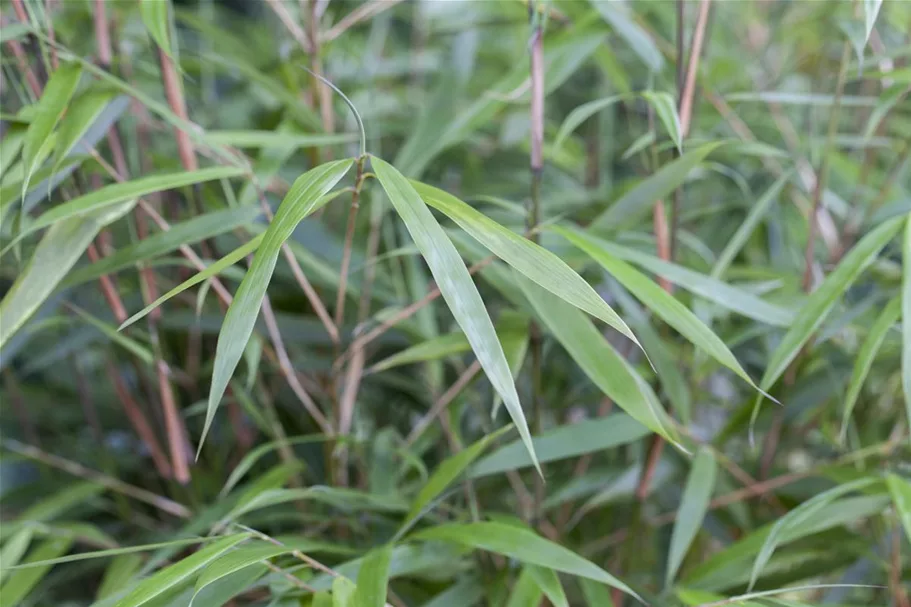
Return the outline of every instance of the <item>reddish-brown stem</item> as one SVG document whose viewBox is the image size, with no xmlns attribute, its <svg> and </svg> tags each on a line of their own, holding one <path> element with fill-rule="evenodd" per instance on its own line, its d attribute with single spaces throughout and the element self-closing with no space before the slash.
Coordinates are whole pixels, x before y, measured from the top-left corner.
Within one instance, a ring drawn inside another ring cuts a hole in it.
<svg viewBox="0 0 911 607">
<path fill-rule="evenodd" d="M 111 277 L 107 275 L 102 275 L 98 280 L 103 295 L 114 316 L 118 323 L 124 322 L 128 317 L 128 315 Z M 102 257 L 94 244 L 90 244 L 87 249 L 87 254 L 89 258 L 93 263 L 98 261 Z"/>
<path fill-rule="evenodd" d="M 165 95 L 171 110 L 183 121 L 188 121 L 186 106 L 179 74 L 172 58 L 164 50 L 158 49 L 160 67 Z M 199 168 L 193 145 L 189 135 L 185 130 L 175 125 L 174 132 L 179 154 L 183 168 L 187 171 L 193 171 Z"/>
<path fill-rule="evenodd" d="M 179 414 L 165 363 L 159 358 L 156 365 L 158 380 L 159 393 L 162 401 L 162 406 L 175 480 L 184 485 L 190 481 L 189 465 L 190 454 L 188 437 L 186 433 L 186 428 Z"/>
<path fill-rule="evenodd" d="M 451 403 L 472 380 L 477 375 L 481 368 L 480 364 L 476 359 L 470 366 L 465 369 L 459 377 L 439 398 L 432 406 L 428 413 L 413 427 L 406 440 L 406 445 L 410 446 L 417 440 L 427 427 L 429 427 L 438 416 L 442 415 L 447 406 Z"/>
</svg>

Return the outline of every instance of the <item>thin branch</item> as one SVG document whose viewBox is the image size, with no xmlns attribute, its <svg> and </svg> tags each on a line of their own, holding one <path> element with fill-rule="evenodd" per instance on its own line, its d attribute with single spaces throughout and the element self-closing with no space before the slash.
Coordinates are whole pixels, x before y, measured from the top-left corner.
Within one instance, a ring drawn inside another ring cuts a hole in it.
<svg viewBox="0 0 911 607">
<path fill-rule="evenodd" d="M 409 434 L 405 442 L 407 446 L 411 446 L 420 436 L 446 408 L 452 402 L 480 371 L 481 367 L 479 361 L 475 360 L 443 394 L 439 398 L 432 406 L 428 413 L 423 416 L 413 428 Z"/>
<path fill-rule="evenodd" d="M 335 25 L 325 32 L 321 37 L 321 43 L 329 42 L 337 38 L 348 29 L 361 22 L 370 19 L 384 11 L 393 7 L 404 0 L 372 0 L 359 6 L 343 18 Z"/>
</svg>

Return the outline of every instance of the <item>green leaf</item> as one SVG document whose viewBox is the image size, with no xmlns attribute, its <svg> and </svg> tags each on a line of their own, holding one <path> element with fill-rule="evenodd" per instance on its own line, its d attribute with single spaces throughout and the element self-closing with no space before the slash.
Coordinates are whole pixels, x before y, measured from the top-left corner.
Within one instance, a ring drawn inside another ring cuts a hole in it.
<svg viewBox="0 0 911 607">
<path fill-rule="evenodd" d="M 260 215 L 262 209 L 252 206 L 233 207 L 199 215 L 188 220 L 171 225 L 170 229 L 153 234 L 129 246 L 121 248 L 115 252 L 89 265 L 80 268 L 71 273 L 64 282 L 64 286 L 83 283 L 155 258 L 177 249 L 181 246 L 195 243 L 250 224 Z"/>
<path fill-rule="evenodd" d="M 561 426 L 546 431 L 532 440 L 540 462 L 544 463 L 566 459 L 590 453 L 594 453 L 634 442 L 648 435 L 648 429 L 628 415 L 619 413 L 604 417 Z M 521 440 L 517 440 L 500 448 L 481 460 L 471 469 L 470 476 L 476 478 L 507 471 L 531 466 L 532 462 Z"/>
<path fill-rule="evenodd" d="M 114 558 L 106 569 L 96 594 L 96 599 L 100 601 L 126 590 L 129 586 L 130 581 L 137 573 L 143 561 L 142 557 L 137 554 L 126 554 Z"/>
<path fill-rule="evenodd" d="M 704 324 L 685 306 L 650 279 L 625 262 L 613 256 L 603 248 L 596 241 L 580 230 L 570 230 L 557 226 L 553 229 L 590 256 L 614 277 L 648 308 L 692 343 L 703 350 L 723 365 L 731 370 L 756 389 L 756 385 L 721 339 Z"/>
<path fill-rule="evenodd" d="M 130 201 L 148 194 L 224 178 L 235 177 L 243 174 L 245 170 L 235 167 L 212 167 L 192 171 L 164 174 L 140 178 L 130 181 L 108 185 L 54 207 L 40 216 L 7 245 L 0 254 L 5 253 L 14 244 L 30 234 L 70 218 L 84 217 L 107 210 L 126 201 Z"/>
<path fill-rule="evenodd" d="M 758 321 L 777 326 L 789 326 L 794 320 L 794 313 L 784 308 L 771 304 L 748 292 L 729 285 L 722 281 L 645 253 L 596 237 L 589 231 L 586 236 L 601 248 L 617 258 L 630 262 L 666 279 L 680 287 L 727 309 Z"/>
<path fill-rule="evenodd" d="M 104 491 L 104 486 L 91 482 L 77 482 L 60 489 L 55 493 L 33 504 L 19 514 L 18 520 L 33 522 L 46 522 L 54 519 L 70 509 L 86 503 Z"/>
<path fill-rule="evenodd" d="M 911 214 L 905 221 L 905 228 L 902 243 L 902 252 L 903 260 L 901 296 L 902 300 L 902 382 L 908 423 L 911 424 Z"/>
<path fill-rule="evenodd" d="M 332 582 L 332 607 L 355 607 L 353 600 L 356 589 L 355 584 L 350 580 L 342 576 L 336 576 Z"/>
<path fill-rule="evenodd" d="M 141 0 L 140 5 L 140 11 L 143 22 L 154 41 L 167 55 L 173 57 L 170 41 L 170 20 L 169 16 L 170 0 Z"/>
<path fill-rule="evenodd" d="M 601 16 L 629 46 L 643 62 L 651 73 L 658 73 L 663 69 L 664 63 L 662 54 L 649 34 L 638 25 L 630 14 L 626 6 L 617 3 L 605 2 L 598 0 L 590 0 L 591 4 Z"/>
<path fill-rule="evenodd" d="M 882 343 L 891 327 L 899 318 L 901 311 L 900 299 L 896 297 L 887 304 L 870 329 L 866 339 L 858 350 L 851 378 L 849 382 L 845 400 L 840 437 L 840 442 L 844 442 L 850 418 L 864 382 Z"/>
<path fill-rule="evenodd" d="M 211 387 L 208 399 L 206 418 L 199 444 L 201 448 L 223 395 L 251 335 L 282 246 L 297 226 L 314 208 L 325 194 L 341 180 L 353 164 L 351 158 L 324 164 L 308 171 L 297 179 L 280 205 L 226 314 L 218 339 Z"/>
<path fill-rule="evenodd" d="M 692 465 L 677 514 L 670 544 L 665 582 L 665 587 L 670 587 L 694 538 L 702 526 L 714 486 L 717 466 L 711 450 L 704 448 L 697 453 Z"/>
<path fill-rule="evenodd" d="M 392 544 L 371 550 L 364 558 L 357 577 L 356 589 L 350 602 L 351 607 L 384 607 L 386 603 L 386 598 L 392 549 Z"/>
<path fill-rule="evenodd" d="M 734 259 L 739 253 L 772 204 L 776 202 L 783 186 L 789 181 L 791 174 L 787 173 L 770 186 L 752 206 L 747 216 L 719 255 L 709 275 L 713 278 L 721 278 Z"/>
<path fill-rule="evenodd" d="M 527 565 L 526 568 L 535 582 L 554 607 L 569 607 L 568 601 L 558 576 L 553 570 L 535 565 Z"/>
<path fill-rule="evenodd" d="M 880 251 L 900 229 L 905 218 L 896 218 L 885 222 L 865 235 L 845 256 L 837 267 L 807 299 L 797 314 L 790 328 L 772 354 L 760 383 L 760 388 L 767 391 L 774 385 L 812 335 L 824 321 L 836 302 L 850 287 L 863 271 L 877 256 Z M 762 398 L 760 395 L 754 404 L 753 421 L 757 417 Z"/>
<path fill-rule="evenodd" d="M 892 498 L 897 513 L 909 541 L 911 541 L 911 484 L 908 480 L 890 472 L 886 477 L 886 483 Z"/>
<path fill-rule="evenodd" d="M 625 358 L 621 356 L 585 315 L 555 296 L 523 277 L 516 275 L 519 286 L 548 331 L 556 338 L 588 377 L 610 398 L 620 407 L 638 421 L 670 442 L 679 445 L 675 431 L 666 413 L 648 383 L 643 380 Z"/>
<path fill-rule="evenodd" d="M 722 146 L 725 142 L 713 142 L 704 144 L 681 155 L 678 159 L 666 164 L 624 194 L 594 220 L 590 226 L 590 231 L 599 234 L 618 231 L 623 227 L 631 225 L 658 200 L 664 198 L 683 183 L 690 172 L 712 152 Z"/>
<path fill-rule="evenodd" d="M 14 533 L 4 544 L 0 552 L 0 585 L 7 576 L 10 570 L 16 566 L 30 545 L 34 532 L 34 528 L 26 526 Z"/>
<path fill-rule="evenodd" d="M 243 458 L 232 471 L 220 492 L 220 496 L 224 497 L 257 462 L 267 454 L 287 446 L 288 447 L 295 445 L 323 442 L 337 439 L 321 434 L 316 435 L 311 435 L 301 436 L 289 439 L 281 439 L 260 445 L 246 454 Z"/>
<path fill-rule="evenodd" d="M 74 63 L 63 63 L 50 77 L 36 106 L 36 110 L 27 130 L 23 144 L 22 157 L 24 176 L 21 192 L 24 198 L 31 177 L 38 168 L 41 148 L 45 145 L 69 104 L 82 76 L 82 66 Z"/>
<path fill-rule="evenodd" d="M 266 564 L 258 563 L 246 567 L 223 577 L 205 587 L 193 599 L 195 605 L 210 607 L 222 607 L 230 602 L 235 597 L 250 590 L 257 585 L 257 581 L 270 571 Z M 185 594 L 181 600 L 186 600 Z M 177 605 L 173 607 L 183 607 Z"/>
<path fill-rule="evenodd" d="M 604 109 L 615 103 L 629 98 L 629 95 L 616 95 L 587 102 L 573 109 L 563 122 L 560 127 L 554 141 L 554 147 L 559 149 L 567 137 L 572 133 L 584 122 L 588 119 Z"/>
<path fill-rule="evenodd" d="M 243 259 L 248 255 L 256 251 L 266 234 L 261 234 L 231 252 L 172 289 L 126 320 L 117 330 L 122 330 L 139 320 L 166 301 L 195 285 L 221 273 Z"/>
<path fill-rule="evenodd" d="M 149 544 L 129 546 L 75 554 L 43 561 L 19 565 L 16 569 L 50 565 L 87 560 L 112 557 L 155 550 L 167 547 L 177 547 L 191 545 L 196 545 L 216 539 L 214 538 L 189 538 Z"/>
<path fill-rule="evenodd" d="M 94 87 L 75 98 L 61 120 L 58 128 L 53 167 L 55 171 L 59 169 L 67 155 L 74 151 L 79 152 L 88 152 L 88 149 L 74 150 L 75 146 L 88 132 L 116 94 L 115 91 Z"/>
<path fill-rule="evenodd" d="M 682 140 L 683 138 L 682 129 L 675 101 L 671 94 L 664 92 L 646 91 L 642 93 L 643 98 L 652 106 L 668 133 L 680 153 L 682 153 Z"/>
<path fill-rule="evenodd" d="M 236 545 L 250 537 L 249 533 L 241 533 L 225 537 L 191 555 L 161 570 L 141 582 L 130 592 L 116 603 L 114 607 L 138 607 L 149 604 L 157 597 L 178 586 L 189 579 Z"/>
<path fill-rule="evenodd" d="M 446 541 L 501 554 L 524 563 L 535 565 L 576 576 L 591 579 L 619 589 L 641 600 L 639 596 L 625 584 L 596 565 L 568 549 L 539 536 L 531 530 L 510 524 L 482 522 L 463 524 L 453 523 L 440 525 L 419 532 L 410 536 L 414 539 Z"/>
<path fill-rule="evenodd" d="M 772 527 L 761 548 L 754 563 L 748 587 L 748 592 L 752 590 L 763 568 L 767 564 L 783 535 L 791 529 L 809 525 L 814 518 L 820 515 L 823 508 L 837 499 L 853 491 L 866 488 L 880 481 L 874 478 L 862 478 L 857 480 L 838 485 L 805 501 L 778 519 Z"/>
<path fill-rule="evenodd" d="M 82 318 L 90 324 L 94 326 L 115 343 L 119 345 L 145 363 L 150 366 L 154 364 L 154 356 L 151 350 L 147 347 L 133 339 L 119 333 L 115 327 L 95 317 L 87 312 L 76 306 L 71 304 L 70 307 Z"/>
<path fill-rule="evenodd" d="M 378 179 L 428 265 L 446 303 L 459 325 L 465 333 L 479 362 L 496 390 L 502 398 L 509 413 L 538 468 L 537 460 L 532 447 L 531 437 L 506 358 L 484 304 L 458 252 L 412 185 L 394 167 L 374 156 L 371 162 Z"/>
<path fill-rule="evenodd" d="M 40 582 L 47 574 L 53 565 L 47 564 L 13 572 L 0 589 L 0 606 L 5 607 L 12 607 L 19 604 Z M 73 539 L 68 537 L 58 537 L 47 539 L 30 552 L 25 564 L 53 559 L 58 556 L 67 552 L 73 544 Z"/>
<path fill-rule="evenodd" d="M 509 430 L 511 426 L 506 426 L 484 437 L 465 449 L 441 462 L 435 471 L 418 493 L 405 520 L 405 526 L 419 516 L 427 506 L 467 469 L 486 449 L 490 444 Z"/>
<path fill-rule="evenodd" d="M 614 607 L 610 591 L 602 584 L 580 577 L 579 582 L 588 607 Z"/>
<path fill-rule="evenodd" d="M 246 130 L 239 130 L 235 131 L 207 131 L 206 136 L 208 141 L 240 148 L 289 148 L 293 149 L 317 147 L 349 143 L 358 140 L 358 135 L 345 133 L 329 134 L 303 134 L 291 132 Z"/>
<path fill-rule="evenodd" d="M 864 0 L 864 11 L 865 33 L 865 44 L 868 42 L 874 28 L 876 20 L 882 5 L 882 0 Z"/>
<path fill-rule="evenodd" d="M 543 592 L 539 585 L 532 575 L 530 568 L 526 566 L 522 570 L 512 587 L 508 600 L 504 607 L 522 607 L 539 605 L 543 596 Z"/>
<path fill-rule="evenodd" d="M 495 254 L 531 280 L 575 306 L 602 320 L 639 345 L 637 339 L 627 325 L 593 288 L 562 260 L 548 250 L 504 227 L 460 200 L 436 188 L 415 182 L 411 182 L 426 203 L 442 212 L 458 224 L 462 229 Z"/>
<path fill-rule="evenodd" d="M 197 579 L 194 590 L 193 601 L 208 586 L 217 582 L 222 579 L 247 567 L 276 556 L 292 552 L 291 548 L 264 542 L 259 542 L 255 544 L 238 547 L 225 554 L 207 565 Z"/>
</svg>

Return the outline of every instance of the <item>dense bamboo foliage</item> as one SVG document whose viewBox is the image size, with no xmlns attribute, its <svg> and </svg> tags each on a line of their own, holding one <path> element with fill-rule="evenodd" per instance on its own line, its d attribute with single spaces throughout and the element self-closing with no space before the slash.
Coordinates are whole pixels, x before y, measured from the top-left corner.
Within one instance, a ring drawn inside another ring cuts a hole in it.
<svg viewBox="0 0 911 607">
<path fill-rule="evenodd" d="M 317 607 L 760 606 L 911 607 L 911 268 L 911 1 L 533 0 L 5 0 L 0 3 L 0 221 L 0 606 L 173 607 Z"/>
</svg>

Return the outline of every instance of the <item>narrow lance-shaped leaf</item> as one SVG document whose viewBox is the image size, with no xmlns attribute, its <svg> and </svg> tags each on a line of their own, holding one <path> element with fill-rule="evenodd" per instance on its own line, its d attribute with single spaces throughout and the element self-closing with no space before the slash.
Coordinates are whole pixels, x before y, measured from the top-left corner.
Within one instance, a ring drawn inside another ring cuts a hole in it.
<svg viewBox="0 0 911 607">
<path fill-rule="evenodd" d="M 542 590 L 533 576 L 529 566 L 525 566 L 522 570 L 515 582 L 511 587 L 509 597 L 504 607 L 522 607 L 540 604 L 543 594 Z"/>
<path fill-rule="evenodd" d="M 674 444 L 679 444 L 672 425 L 666 413 L 649 385 L 613 347 L 584 314 L 521 275 L 515 274 L 515 278 L 524 294 L 549 332 L 553 334 L 583 371 L 607 396 L 639 422 Z"/>
<path fill-rule="evenodd" d="M 196 598 L 205 588 L 232 574 L 245 568 L 276 556 L 292 552 L 292 548 L 285 546 L 262 542 L 254 544 L 238 547 L 209 564 L 198 578 L 195 585 L 193 598 L 189 604 L 193 605 Z"/>
<path fill-rule="evenodd" d="M 217 275 L 240 261 L 250 254 L 257 250 L 265 235 L 264 233 L 247 242 L 234 250 L 161 296 L 153 302 L 129 318 L 117 330 L 122 330 L 139 320 L 168 300 L 195 285 Z"/>
<path fill-rule="evenodd" d="M 28 128 L 23 145 L 22 155 L 24 170 L 24 178 L 22 188 L 22 197 L 27 191 L 30 178 L 37 168 L 37 160 L 41 149 L 50 136 L 67 107 L 79 83 L 82 73 L 81 65 L 67 62 L 62 64 L 50 77 L 38 102 L 35 114 Z"/>
<path fill-rule="evenodd" d="M 569 603 L 558 576 L 554 570 L 534 565 L 527 565 L 526 568 L 535 582 L 554 607 L 569 607 Z"/>
<path fill-rule="evenodd" d="M 693 540 L 701 527 L 714 486 L 717 466 L 712 452 L 708 449 L 701 449 L 694 460 L 687 481 L 678 511 L 670 543 L 665 581 L 666 588 L 671 585 Z"/>
<path fill-rule="evenodd" d="M 678 151 L 682 153 L 682 128 L 674 99 L 669 93 L 661 92 L 646 91 L 642 93 L 643 98 L 652 106 L 676 146 Z"/>
<path fill-rule="evenodd" d="M 530 434 L 506 358 L 491 321 L 480 295 L 456 249 L 410 182 L 393 167 L 381 159 L 373 157 L 372 164 L 378 178 L 397 213 L 402 219 L 428 265 L 446 303 L 459 325 L 465 333 L 482 367 L 496 390 L 502 398 L 508 411 L 537 467 Z"/>
<path fill-rule="evenodd" d="M 893 473 L 886 475 L 886 483 L 892 498 L 895 509 L 908 540 L 911 541 L 911 482 Z"/>
<path fill-rule="evenodd" d="M 756 385 L 721 339 L 717 336 L 685 306 L 650 279 L 625 262 L 613 256 L 603 248 L 598 246 L 598 242 L 579 230 L 571 230 L 558 226 L 553 229 L 592 257 L 598 263 L 636 296 L 642 303 L 686 338 L 742 378 L 756 389 Z"/>
<path fill-rule="evenodd" d="M 54 224 L 40 241 L 25 270 L 21 273 L 0 304 L 0 348 L 31 317 L 82 255 L 103 226 L 119 218 L 134 206 L 131 200 L 119 205 L 97 211 L 83 217 L 74 217 Z"/>
<path fill-rule="evenodd" d="M 0 552 L 0 584 L 6 578 L 12 568 L 16 566 L 30 545 L 35 530 L 31 527 L 23 527 L 22 529 L 14 533 L 4 544 Z"/>
<path fill-rule="evenodd" d="M 578 128 L 581 124 L 594 115 L 617 102 L 630 98 L 628 95 L 616 95 L 587 102 L 573 109 L 563 122 L 560 127 L 554 141 L 554 148 L 560 148 L 567 137 Z"/>
<path fill-rule="evenodd" d="M 483 452 L 489 445 L 511 428 L 507 426 L 482 438 L 467 448 L 441 462 L 435 471 L 422 488 L 415 499 L 406 518 L 406 525 L 419 515 L 429 503 L 439 495 L 471 465 Z"/>
<path fill-rule="evenodd" d="M 663 68 L 664 62 L 662 54 L 648 33 L 639 26 L 629 14 L 629 11 L 625 5 L 597 0 L 590 0 L 592 5 L 602 17 L 630 47 L 639 57 L 652 73 L 657 73 Z"/>
<path fill-rule="evenodd" d="M 155 599 L 189 579 L 233 547 L 249 538 L 250 534 L 242 533 L 226 537 L 163 569 L 141 582 L 130 592 L 116 603 L 114 607 L 141 607 L 150 603 Z"/>
<path fill-rule="evenodd" d="M 228 383 L 242 356 L 255 324 L 282 245 L 290 236 L 301 220 L 311 213 L 320 200 L 347 172 L 353 164 L 353 160 L 345 159 L 324 164 L 309 170 L 296 180 L 277 211 L 227 312 L 218 339 L 211 387 L 208 399 L 206 418 L 200 442 L 201 448 Z"/>
<path fill-rule="evenodd" d="M 439 525 L 419 532 L 410 536 L 414 539 L 446 541 L 501 554 L 525 563 L 536 565 L 569 574 L 594 580 L 615 587 L 636 598 L 642 600 L 629 586 L 591 562 L 566 548 L 539 536 L 531 530 L 510 524 L 486 522 L 463 524 L 456 523 Z"/>
<path fill-rule="evenodd" d="M 155 42 L 167 55 L 172 56 L 169 34 L 170 30 L 170 21 L 169 16 L 170 0 L 141 0 L 140 5 L 140 10 L 143 21 L 150 34 Z"/>
<path fill-rule="evenodd" d="M 827 505 L 831 503 L 836 499 L 853 491 L 862 489 L 882 481 L 874 478 L 862 478 L 857 480 L 838 485 L 831 489 L 815 496 L 804 502 L 777 520 L 765 540 L 755 560 L 748 587 L 748 591 L 753 588 L 762 570 L 770 559 L 783 535 L 793 528 L 810 523 L 815 516 Z"/>
<path fill-rule="evenodd" d="M 224 178 L 234 177 L 244 174 L 244 170 L 237 167 L 211 167 L 193 171 L 181 172 L 145 177 L 125 182 L 112 184 L 93 191 L 56 206 L 41 215 L 6 246 L 1 254 L 6 252 L 12 245 L 28 235 L 65 219 L 82 216 L 101 211 L 114 205 L 152 193 Z"/>
<path fill-rule="evenodd" d="M 372 550 L 365 556 L 357 577 L 356 588 L 350 603 L 351 607 L 384 607 L 386 603 L 386 598 L 392 548 L 392 544 Z"/>
<path fill-rule="evenodd" d="M 99 88 L 92 88 L 74 99 L 60 123 L 58 130 L 53 166 L 56 173 L 66 157 L 91 128 L 116 94 L 115 91 Z M 74 150 L 78 153 L 86 153 L 87 149 Z"/>
<path fill-rule="evenodd" d="M 12 573 L 3 585 L 0 601 L 4 607 L 18 605 L 41 581 L 49 572 L 53 565 L 47 564 L 40 566 L 18 570 Z M 26 562 L 34 562 L 47 561 L 66 553 L 73 544 L 73 539 L 69 537 L 54 537 L 44 541 L 30 552 Z"/>
<path fill-rule="evenodd" d="M 712 152 L 724 144 L 724 142 L 712 142 L 688 151 L 679 158 L 665 165 L 624 194 L 592 222 L 590 229 L 597 234 L 614 231 L 631 224 L 653 205 L 655 201 L 663 198 L 683 183 L 690 172 Z"/>
<path fill-rule="evenodd" d="M 797 314 L 790 328 L 770 357 L 759 387 L 767 391 L 775 384 L 811 336 L 825 320 L 835 303 L 850 287 L 867 266 L 874 260 L 884 246 L 892 239 L 902 226 L 905 218 L 896 218 L 885 222 L 865 235 L 842 260 L 838 266 L 808 298 Z M 759 396 L 755 402 L 751 423 L 756 419 L 763 396 Z M 907 266 L 904 270 L 907 276 L 908 271 Z"/>
<path fill-rule="evenodd" d="M 885 307 L 872 326 L 857 355 L 845 398 L 840 440 L 843 444 L 845 439 L 850 418 L 864 382 L 882 343 L 888 331 L 898 319 L 901 312 L 900 299 L 895 297 Z"/>
<path fill-rule="evenodd" d="M 865 39 L 865 43 L 868 42 L 874 28 L 876 20 L 882 5 L 882 0 L 864 0 Z"/>
<path fill-rule="evenodd" d="M 546 249 L 506 228 L 460 200 L 436 188 L 422 184 L 411 182 L 426 202 L 452 219 L 465 231 L 488 249 L 531 280 L 575 306 L 602 320 L 639 345 L 635 336 L 626 324 L 592 287 L 561 259 Z"/>
</svg>

